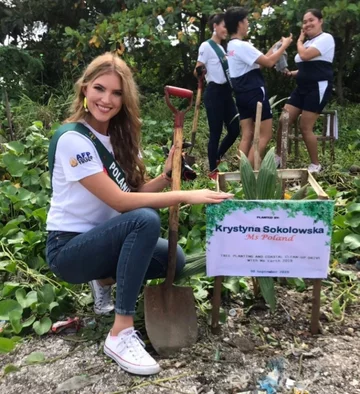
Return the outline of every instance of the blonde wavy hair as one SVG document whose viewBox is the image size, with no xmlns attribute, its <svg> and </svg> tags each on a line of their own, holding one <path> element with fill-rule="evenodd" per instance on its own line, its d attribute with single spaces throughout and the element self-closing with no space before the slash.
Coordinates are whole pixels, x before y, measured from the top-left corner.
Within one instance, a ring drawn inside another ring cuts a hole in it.
<svg viewBox="0 0 360 394">
<path fill-rule="evenodd" d="M 138 189 L 145 181 L 145 167 L 142 160 L 139 156 L 141 127 L 138 89 L 130 69 L 124 61 L 114 54 L 107 52 L 93 60 L 85 70 L 83 74 L 78 80 L 75 85 L 75 97 L 71 106 L 71 116 L 65 120 L 65 123 L 76 122 L 86 118 L 88 115 L 84 108 L 84 88 L 86 87 L 97 78 L 105 74 L 116 73 L 120 78 L 122 85 L 122 107 L 118 114 L 113 117 L 110 121 L 108 131 L 116 160 L 124 172 L 129 186 L 134 190 Z"/>
</svg>

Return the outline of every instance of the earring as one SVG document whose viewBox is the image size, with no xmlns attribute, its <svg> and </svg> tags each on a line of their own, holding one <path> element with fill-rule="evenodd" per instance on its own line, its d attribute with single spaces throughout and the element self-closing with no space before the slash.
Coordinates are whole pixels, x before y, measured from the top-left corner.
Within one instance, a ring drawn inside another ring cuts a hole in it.
<svg viewBox="0 0 360 394">
<path fill-rule="evenodd" d="M 85 112 L 89 112 L 87 105 L 87 97 L 84 97 L 83 104 L 83 105 Z"/>
<path fill-rule="evenodd" d="M 213 33 L 213 35 L 216 35 L 216 28 L 214 28 Z"/>
</svg>

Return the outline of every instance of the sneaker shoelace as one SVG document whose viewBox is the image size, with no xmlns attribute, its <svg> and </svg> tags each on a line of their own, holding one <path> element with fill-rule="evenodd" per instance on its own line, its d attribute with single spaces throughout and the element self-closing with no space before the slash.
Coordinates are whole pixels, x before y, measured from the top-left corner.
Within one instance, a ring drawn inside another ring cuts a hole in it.
<svg viewBox="0 0 360 394">
<path fill-rule="evenodd" d="M 109 304 L 111 301 L 111 286 L 101 286 L 98 284 L 96 284 L 96 302 L 97 306 L 103 306 Z"/>
<path fill-rule="evenodd" d="M 139 332 L 134 330 L 133 332 L 129 334 L 124 336 L 122 339 L 123 344 L 119 343 L 117 347 L 124 345 L 125 345 L 127 349 L 131 352 L 135 359 L 140 359 L 144 357 L 147 353 L 145 349 L 145 344 L 139 337 Z"/>
</svg>

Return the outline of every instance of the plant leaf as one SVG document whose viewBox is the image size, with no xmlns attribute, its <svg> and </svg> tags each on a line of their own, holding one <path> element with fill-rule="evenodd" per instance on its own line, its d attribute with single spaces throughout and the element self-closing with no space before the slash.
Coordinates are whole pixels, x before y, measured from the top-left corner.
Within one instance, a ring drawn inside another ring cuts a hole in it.
<svg viewBox="0 0 360 394">
<path fill-rule="evenodd" d="M 276 169 L 274 148 L 271 148 L 267 153 L 262 162 L 261 165 L 256 182 L 257 199 L 264 200 L 270 199 L 274 199 L 275 195 L 275 190 L 277 189 L 277 185 L 278 179 Z"/>
<path fill-rule="evenodd" d="M 45 284 L 42 288 L 42 289 L 37 291 L 39 301 L 44 303 L 49 304 L 54 301 L 55 297 L 54 288 L 49 284 Z"/>
<path fill-rule="evenodd" d="M 351 249 L 355 249 L 360 248 L 360 234 L 350 234 L 344 237 L 344 244 Z"/>
<path fill-rule="evenodd" d="M 27 356 L 25 360 L 25 363 L 28 364 L 34 364 L 43 362 L 45 359 L 45 355 L 41 352 L 33 352 Z"/>
<path fill-rule="evenodd" d="M 302 187 L 291 196 L 290 200 L 301 200 L 305 198 L 307 193 L 308 185 L 306 185 Z"/>
<path fill-rule="evenodd" d="M 23 327 L 21 321 L 22 313 L 23 312 L 18 310 L 14 310 L 9 313 L 9 318 L 11 326 L 15 334 L 19 334 L 22 330 Z"/>
<path fill-rule="evenodd" d="M 16 291 L 15 296 L 20 305 L 25 309 L 25 308 L 29 307 L 38 301 L 37 294 L 35 291 L 30 291 L 27 295 L 25 289 L 21 288 Z"/>
<path fill-rule="evenodd" d="M 52 323 L 49 317 L 44 317 L 39 321 L 35 321 L 33 325 L 33 328 L 37 335 L 38 334 L 40 336 L 45 334 L 48 333 L 51 327 Z"/>
<path fill-rule="evenodd" d="M 341 316 L 342 314 L 340 303 L 338 299 L 335 299 L 332 303 L 332 309 L 333 313 L 337 316 Z"/>
<path fill-rule="evenodd" d="M 0 353 L 6 353 L 11 351 L 14 349 L 16 344 L 10 339 L 2 337 L 0 337 Z"/>
<path fill-rule="evenodd" d="M 19 371 L 20 369 L 19 367 L 12 364 L 7 364 L 4 368 L 3 373 L 4 371 L 4 375 L 6 375 L 10 373 Z"/>
<path fill-rule="evenodd" d="M 256 179 L 253 170 L 249 161 L 246 156 L 242 151 L 241 153 L 240 168 L 241 182 L 243 187 L 245 199 L 250 200 L 255 200 L 256 198 Z"/>
<path fill-rule="evenodd" d="M 9 319 L 9 314 L 11 311 L 18 310 L 22 313 L 23 309 L 20 304 L 16 301 L 11 299 L 8 299 L 0 301 L 0 320 L 3 320 L 8 321 Z"/>
<path fill-rule="evenodd" d="M 22 322 L 22 326 L 24 327 L 28 327 L 32 325 L 36 319 L 37 318 L 33 315 L 31 316 L 24 321 Z"/>
<path fill-rule="evenodd" d="M 16 154 L 20 154 L 24 152 L 25 148 L 25 146 L 21 143 L 17 141 L 10 141 L 12 142 L 2 144 L 7 148 L 7 149 L 16 153 Z"/>
<path fill-rule="evenodd" d="M 264 297 L 265 301 L 270 307 L 271 311 L 274 312 L 276 307 L 276 299 L 274 282 L 273 278 L 269 277 L 259 277 L 258 279 L 257 277 L 260 287 L 262 296 Z"/>
</svg>

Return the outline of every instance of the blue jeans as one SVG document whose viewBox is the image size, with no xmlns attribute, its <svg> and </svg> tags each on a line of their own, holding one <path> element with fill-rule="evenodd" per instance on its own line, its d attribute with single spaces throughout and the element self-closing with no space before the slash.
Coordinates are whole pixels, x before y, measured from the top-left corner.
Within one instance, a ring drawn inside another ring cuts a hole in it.
<svg viewBox="0 0 360 394">
<path fill-rule="evenodd" d="M 116 296 L 115 309 L 116 313 L 124 315 L 135 315 L 135 306 L 138 295 L 145 280 L 164 277 L 166 276 L 168 253 L 168 242 L 160 237 L 160 218 L 155 210 L 148 208 L 140 208 L 117 216 L 85 233 L 80 233 L 57 231 L 50 231 L 47 239 L 46 252 L 47 261 L 51 270 L 60 278 L 70 283 L 78 284 L 98 279 L 113 278 L 116 282 Z M 180 273 L 185 263 L 185 256 L 182 250 L 178 245 L 176 274 Z"/>
</svg>

